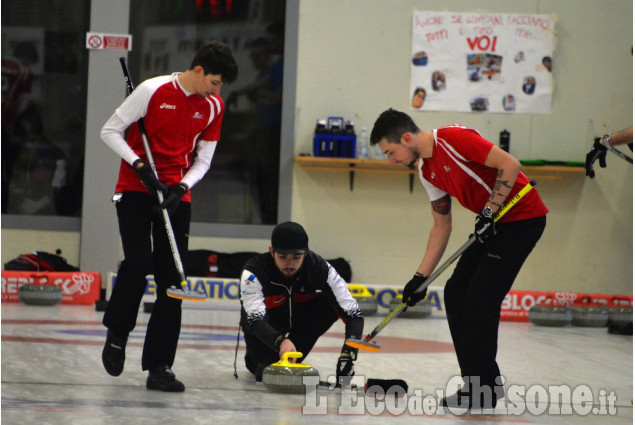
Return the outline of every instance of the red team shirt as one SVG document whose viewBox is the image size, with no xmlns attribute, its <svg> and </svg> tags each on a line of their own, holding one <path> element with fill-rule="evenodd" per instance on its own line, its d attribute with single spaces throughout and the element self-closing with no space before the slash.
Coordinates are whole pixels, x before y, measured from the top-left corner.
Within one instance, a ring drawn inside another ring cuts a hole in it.
<svg viewBox="0 0 635 425">
<path fill-rule="evenodd" d="M 483 209 L 490 196 L 497 177 L 498 170 L 483 165 L 491 149 L 494 145 L 489 141 L 485 139 L 475 130 L 454 124 L 433 130 L 434 142 L 432 157 L 419 160 L 419 176 L 422 183 L 429 195 L 431 201 L 439 199 L 447 194 L 457 199 L 459 203 L 469 210 L 477 214 Z M 549 212 L 536 190 L 531 190 L 501 218 L 499 222 L 510 222 L 544 216 Z M 529 181 L 526 175 L 520 172 L 507 199 L 512 199 Z"/>
<path fill-rule="evenodd" d="M 140 133 L 136 121 L 143 116 L 151 151 L 160 181 L 170 186 L 178 184 L 191 166 L 198 140 L 213 142 L 219 141 L 224 108 L 224 103 L 220 96 L 214 95 L 204 98 L 196 94 L 187 95 L 177 81 L 178 73 L 156 77 L 145 81 L 139 85 L 115 112 L 124 122 L 132 124 L 127 136 L 127 142 L 133 151 L 147 162 Z M 115 192 L 131 191 L 147 192 L 141 181 L 131 166 L 122 160 Z M 181 200 L 191 202 L 189 191 Z"/>
<path fill-rule="evenodd" d="M 2 84 L 1 88 L 2 94 L 2 110 L 3 122 L 13 126 L 19 107 L 19 101 L 21 96 L 31 92 L 34 77 L 30 70 L 19 62 L 12 59 L 2 59 L 1 64 L 1 72 Z"/>
</svg>

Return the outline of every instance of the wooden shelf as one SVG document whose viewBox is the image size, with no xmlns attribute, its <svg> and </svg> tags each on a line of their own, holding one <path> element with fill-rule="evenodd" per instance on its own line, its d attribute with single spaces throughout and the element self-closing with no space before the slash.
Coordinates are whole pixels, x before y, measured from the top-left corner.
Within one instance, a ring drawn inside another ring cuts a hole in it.
<svg viewBox="0 0 635 425">
<path fill-rule="evenodd" d="M 354 186 L 354 178 L 355 172 L 366 172 L 379 173 L 384 172 L 409 175 L 409 188 L 411 193 L 413 191 L 414 177 L 418 173 L 416 169 L 406 169 L 403 165 L 389 164 L 387 160 L 344 158 L 316 157 L 310 156 L 295 156 L 295 162 L 306 170 L 325 171 L 345 171 L 349 172 L 349 184 L 351 192 Z M 567 176 L 574 174 L 584 174 L 584 167 L 578 166 L 552 165 L 523 165 L 522 170 L 529 178 L 541 180 L 562 180 Z"/>
<path fill-rule="evenodd" d="M 398 174 L 409 174 L 409 184 L 410 192 L 413 192 L 414 178 L 417 171 L 406 168 L 402 165 L 390 164 L 387 160 L 367 159 L 343 158 L 315 157 L 309 156 L 295 156 L 295 162 L 307 170 L 326 171 L 349 171 L 349 185 L 351 192 L 353 189 L 355 172 L 370 172 L 377 173 L 386 172 Z"/>
</svg>

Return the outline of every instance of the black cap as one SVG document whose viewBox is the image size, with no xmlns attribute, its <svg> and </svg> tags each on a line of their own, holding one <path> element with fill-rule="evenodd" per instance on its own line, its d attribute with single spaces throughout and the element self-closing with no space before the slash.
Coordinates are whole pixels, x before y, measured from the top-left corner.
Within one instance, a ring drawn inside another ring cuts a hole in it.
<svg viewBox="0 0 635 425">
<path fill-rule="evenodd" d="M 308 251 L 308 237 L 304 229 L 300 224 L 293 222 L 286 222 L 280 224 L 275 227 L 272 233 L 271 241 L 274 252 L 282 254 L 301 254 Z"/>
</svg>

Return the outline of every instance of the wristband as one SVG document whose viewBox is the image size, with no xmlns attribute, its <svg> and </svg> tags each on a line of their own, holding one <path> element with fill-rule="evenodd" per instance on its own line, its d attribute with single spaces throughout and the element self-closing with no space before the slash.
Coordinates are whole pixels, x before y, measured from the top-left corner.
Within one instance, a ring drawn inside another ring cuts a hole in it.
<svg viewBox="0 0 635 425">
<path fill-rule="evenodd" d="M 278 336 L 274 343 L 275 348 L 278 350 L 279 350 L 281 345 L 284 340 L 288 339 L 285 335 L 282 335 Z"/>
</svg>

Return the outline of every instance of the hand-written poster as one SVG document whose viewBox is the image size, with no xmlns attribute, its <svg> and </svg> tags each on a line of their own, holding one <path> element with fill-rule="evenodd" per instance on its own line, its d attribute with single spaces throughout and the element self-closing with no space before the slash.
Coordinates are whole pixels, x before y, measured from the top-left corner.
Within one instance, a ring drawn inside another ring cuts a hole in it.
<svg viewBox="0 0 635 425">
<path fill-rule="evenodd" d="M 445 12 L 415 11 L 413 17 L 413 29 L 411 61 L 410 104 L 412 109 L 427 111 L 493 112 L 500 113 L 547 113 L 551 111 L 552 88 L 553 81 L 551 72 L 555 40 L 554 33 L 556 18 L 550 15 L 461 13 Z"/>
</svg>

